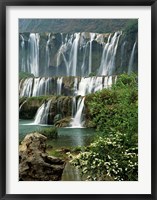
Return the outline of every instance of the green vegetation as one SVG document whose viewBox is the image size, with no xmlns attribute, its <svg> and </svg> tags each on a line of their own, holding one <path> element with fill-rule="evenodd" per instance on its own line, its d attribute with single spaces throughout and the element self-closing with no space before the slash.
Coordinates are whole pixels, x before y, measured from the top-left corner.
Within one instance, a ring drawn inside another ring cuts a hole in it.
<svg viewBox="0 0 157 200">
<path fill-rule="evenodd" d="M 49 139 L 56 139 L 58 136 L 57 128 L 55 127 L 47 127 L 38 131 L 39 133 L 44 135 L 45 136 Z"/>
<path fill-rule="evenodd" d="M 89 180 L 116 180 L 133 181 L 138 180 L 138 100 L 137 77 L 134 73 L 129 76 L 124 74 L 118 77 L 117 83 L 113 85 L 111 89 L 105 89 L 101 91 L 94 94 L 87 95 L 86 100 L 86 105 L 88 108 L 89 116 L 88 116 L 95 125 L 98 132 L 98 136 L 92 144 L 79 154 L 76 156 L 72 156 L 72 163 L 80 168 L 83 175 Z"/>
<path fill-rule="evenodd" d="M 91 72 L 89 75 L 89 77 L 92 77 L 97 75 L 96 72 Z"/>
<path fill-rule="evenodd" d="M 128 22 L 125 27 L 123 31 L 124 31 L 124 33 L 129 35 L 133 34 L 137 34 L 138 32 L 138 20 L 137 19 L 133 19 L 129 21 Z"/>
<path fill-rule="evenodd" d="M 34 77 L 34 75 L 26 72 L 19 72 L 19 79 L 27 78 L 31 77 Z"/>
</svg>

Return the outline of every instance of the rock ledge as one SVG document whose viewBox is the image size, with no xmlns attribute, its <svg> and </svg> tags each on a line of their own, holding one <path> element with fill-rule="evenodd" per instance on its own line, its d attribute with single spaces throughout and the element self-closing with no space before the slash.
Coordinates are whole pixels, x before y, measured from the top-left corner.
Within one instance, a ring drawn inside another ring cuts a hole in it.
<svg viewBox="0 0 157 200">
<path fill-rule="evenodd" d="M 22 142 L 19 148 L 19 180 L 22 181 L 57 181 L 61 180 L 61 178 L 65 164 L 65 162 L 59 158 L 53 157 L 54 156 L 49 156 L 46 152 L 46 137 L 36 132 L 35 133 L 31 133 L 27 135 L 26 136 Z"/>
</svg>

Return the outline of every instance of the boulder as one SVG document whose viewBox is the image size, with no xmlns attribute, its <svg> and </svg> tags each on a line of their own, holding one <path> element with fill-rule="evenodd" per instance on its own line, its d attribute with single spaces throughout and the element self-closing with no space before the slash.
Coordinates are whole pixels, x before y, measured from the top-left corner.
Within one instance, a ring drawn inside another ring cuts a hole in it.
<svg viewBox="0 0 157 200">
<path fill-rule="evenodd" d="M 19 180 L 22 181 L 57 181 L 61 180 L 62 173 L 65 166 L 65 162 L 59 158 L 53 157 L 54 156 L 49 156 L 46 152 L 46 137 L 36 132 L 35 133 L 31 133 L 27 135 L 21 143 L 20 147 L 19 148 Z"/>
</svg>

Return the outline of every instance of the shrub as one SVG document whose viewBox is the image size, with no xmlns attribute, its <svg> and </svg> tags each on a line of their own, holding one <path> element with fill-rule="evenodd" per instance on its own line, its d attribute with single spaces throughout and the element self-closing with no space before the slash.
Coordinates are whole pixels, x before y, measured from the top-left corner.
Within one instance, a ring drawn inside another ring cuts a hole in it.
<svg viewBox="0 0 157 200">
<path fill-rule="evenodd" d="M 119 76 L 116 84 L 109 89 L 105 89 L 101 91 L 94 94 L 87 95 L 86 100 L 86 104 L 88 112 L 88 117 L 93 123 L 96 127 L 98 132 L 98 136 L 92 144 L 82 152 L 76 156 L 72 156 L 71 162 L 76 166 L 80 168 L 82 175 L 85 175 L 86 179 L 91 180 L 103 180 L 134 181 L 138 179 L 138 112 L 138 95 L 137 80 L 137 76 L 134 74 L 128 75 L 124 74 Z"/>
<path fill-rule="evenodd" d="M 54 139 L 58 137 L 58 135 L 57 128 L 55 127 L 47 127 L 42 129 L 41 129 L 38 131 L 39 133 L 44 135 L 49 139 Z"/>
<path fill-rule="evenodd" d="M 110 137 L 100 137 L 86 149 L 88 151 L 82 152 L 76 156 L 72 156 L 72 158 L 71 162 L 73 165 L 78 167 L 81 171 L 82 176 L 85 176 L 87 180 L 98 180 L 96 181 L 104 180 L 127 181 L 134 181 L 138 180 L 138 156 L 137 139 L 136 141 L 130 148 L 128 144 L 127 145 L 126 135 L 121 133 L 117 133 L 113 135 L 110 135 Z"/>
<path fill-rule="evenodd" d="M 105 89 L 101 91 L 94 94 L 87 95 L 85 101 L 89 116 L 86 118 L 90 118 L 92 122 L 96 125 L 97 130 L 103 133 L 108 134 L 119 131 L 119 132 L 129 134 L 133 132 L 137 132 L 138 128 L 138 97 L 137 82 L 136 80 L 137 78 L 135 74 L 133 74 L 129 76 L 125 74 L 120 76 L 119 77 L 116 84 L 111 87 L 113 88 L 109 89 Z"/>
</svg>

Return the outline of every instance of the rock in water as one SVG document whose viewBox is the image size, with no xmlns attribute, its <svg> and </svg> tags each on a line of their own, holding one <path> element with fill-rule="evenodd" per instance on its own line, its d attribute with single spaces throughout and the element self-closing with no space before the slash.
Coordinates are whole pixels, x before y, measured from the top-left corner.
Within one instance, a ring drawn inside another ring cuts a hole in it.
<svg viewBox="0 0 157 200">
<path fill-rule="evenodd" d="M 31 133 L 27 135 L 26 136 L 22 142 L 19 149 L 19 180 L 22 181 L 57 181 L 61 180 L 61 178 L 65 164 L 66 163 L 62 160 L 58 158 L 51 156 L 49 156 L 46 152 L 46 137 L 36 132 L 37 133 Z"/>
</svg>

